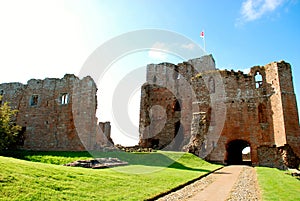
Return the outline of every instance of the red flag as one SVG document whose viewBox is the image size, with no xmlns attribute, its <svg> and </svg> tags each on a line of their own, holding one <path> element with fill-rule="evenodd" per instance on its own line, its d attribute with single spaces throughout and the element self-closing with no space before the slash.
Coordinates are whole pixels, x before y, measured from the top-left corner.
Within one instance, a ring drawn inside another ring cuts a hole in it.
<svg viewBox="0 0 300 201">
<path fill-rule="evenodd" d="M 203 30 L 200 34 L 200 37 L 203 38 L 204 38 L 204 32 Z"/>
</svg>

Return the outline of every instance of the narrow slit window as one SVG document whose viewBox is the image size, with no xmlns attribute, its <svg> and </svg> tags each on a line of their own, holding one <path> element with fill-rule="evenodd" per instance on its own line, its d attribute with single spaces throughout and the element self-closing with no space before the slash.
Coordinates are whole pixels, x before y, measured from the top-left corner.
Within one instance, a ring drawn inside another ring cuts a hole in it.
<svg viewBox="0 0 300 201">
<path fill-rule="evenodd" d="M 173 105 L 173 109 L 174 113 L 176 111 L 181 111 L 181 100 L 176 100 L 174 104 Z"/>
<path fill-rule="evenodd" d="M 61 105 L 65 105 L 69 103 L 69 94 L 68 93 L 64 93 L 60 95 L 60 101 Z"/>
<path fill-rule="evenodd" d="M 156 83 L 157 79 L 155 75 L 153 78 L 153 83 Z"/>
</svg>

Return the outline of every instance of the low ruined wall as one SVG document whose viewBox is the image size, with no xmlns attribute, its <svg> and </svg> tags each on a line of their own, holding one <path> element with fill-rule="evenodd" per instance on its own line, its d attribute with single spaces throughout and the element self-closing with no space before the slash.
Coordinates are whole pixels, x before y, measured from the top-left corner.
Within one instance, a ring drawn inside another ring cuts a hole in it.
<svg viewBox="0 0 300 201">
<path fill-rule="evenodd" d="M 300 163 L 300 160 L 289 145 L 284 145 L 286 146 L 278 147 L 274 147 L 262 146 L 258 147 L 257 151 L 258 155 L 259 163 L 260 166 L 275 167 L 281 169 L 287 169 L 287 167 L 294 168 L 298 168 Z"/>
</svg>

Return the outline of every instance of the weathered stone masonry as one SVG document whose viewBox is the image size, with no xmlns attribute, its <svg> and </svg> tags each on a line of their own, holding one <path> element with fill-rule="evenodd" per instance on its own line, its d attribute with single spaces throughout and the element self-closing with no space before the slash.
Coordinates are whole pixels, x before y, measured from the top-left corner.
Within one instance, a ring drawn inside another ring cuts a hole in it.
<svg viewBox="0 0 300 201">
<path fill-rule="evenodd" d="M 176 65 L 167 63 L 147 65 L 147 81 L 142 88 L 140 120 L 140 145 L 144 147 L 151 147 L 190 151 L 211 161 L 217 161 L 223 163 L 239 163 L 242 159 L 242 149 L 251 146 L 251 158 L 252 164 L 282 167 L 299 165 L 300 149 L 300 137 L 299 120 L 290 64 L 283 61 L 270 63 L 265 66 L 256 66 L 251 68 L 250 73 L 246 74 L 240 71 L 217 70 L 211 54 L 197 59 L 193 59 Z"/>
<path fill-rule="evenodd" d="M 19 111 L 16 119 L 17 123 L 21 126 L 24 137 L 21 143 L 20 148 L 32 150 L 93 150 L 98 149 L 104 146 L 109 146 L 113 143 L 110 137 L 110 122 L 97 124 L 97 119 L 95 115 L 97 106 L 96 85 L 91 77 L 86 77 L 81 80 L 75 76 L 67 73 L 62 79 L 51 78 L 47 78 L 43 80 L 35 79 L 29 80 L 27 84 L 15 83 L 8 83 L 0 84 L 0 92 L 3 97 L 3 102 L 8 101 L 11 107 Z"/>
</svg>

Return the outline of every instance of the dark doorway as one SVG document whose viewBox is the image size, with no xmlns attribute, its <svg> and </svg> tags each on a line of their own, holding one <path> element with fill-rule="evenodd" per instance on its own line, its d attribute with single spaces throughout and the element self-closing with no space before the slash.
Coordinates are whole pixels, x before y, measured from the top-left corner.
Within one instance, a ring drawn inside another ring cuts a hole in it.
<svg viewBox="0 0 300 201">
<path fill-rule="evenodd" d="M 250 145 L 247 141 L 241 140 L 234 140 L 230 142 L 229 142 L 226 147 L 227 153 L 227 159 L 226 161 L 228 165 L 251 165 L 251 159 L 243 157 L 243 151 L 246 147 L 250 147 Z M 251 152 L 249 149 L 249 155 L 251 158 Z"/>
<path fill-rule="evenodd" d="M 182 144 L 184 137 L 184 130 L 183 125 L 179 122 L 181 121 L 179 121 L 175 123 L 175 129 L 174 140 L 175 142 L 173 148 L 174 151 L 180 151 L 181 149 Z"/>
</svg>

